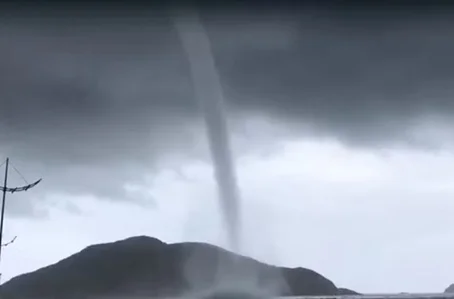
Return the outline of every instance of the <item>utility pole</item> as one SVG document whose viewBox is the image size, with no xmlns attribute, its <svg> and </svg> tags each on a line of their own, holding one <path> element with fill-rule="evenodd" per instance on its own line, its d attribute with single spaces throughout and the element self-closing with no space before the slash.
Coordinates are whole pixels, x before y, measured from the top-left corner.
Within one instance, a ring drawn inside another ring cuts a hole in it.
<svg viewBox="0 0 454 299">
<path fill-rule="evenodd" d="M 28 184 L 27 182 L 20 172 L 13 166 L 13 168 L 22 178 L 26 183 L 26 185 L 18 187 L 7 187 L 8 181 L 8 173 L 10 165 L 10 161 L 8 157 L 5 162 L 4 182 L 3 186 L 0 186 L 0 190 L 3 190 L 2 199 L 1 217 L 0 222 L 0 263 L 1 261 L 2 248 L 14 242 L 15 238 L 11 241 L 3 245 L 3 237 L 4 219 L 6 203 L 6 195 L 8 192 L 12 194 L 12 193 L 24 191 L 28 191 L 29 189 L 34 187 L 41 182 L 41 178 L 32 184 Z M 0 274 L 0 281 L 1 279 L 1 272 Z"/>
</svg>

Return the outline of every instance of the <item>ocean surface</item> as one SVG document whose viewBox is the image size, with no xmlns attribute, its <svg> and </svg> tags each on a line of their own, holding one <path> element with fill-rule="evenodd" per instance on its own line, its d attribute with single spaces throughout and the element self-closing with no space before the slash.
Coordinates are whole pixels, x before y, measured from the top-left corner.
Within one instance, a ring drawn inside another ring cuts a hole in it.
<svg viewBox="0 0 454 299">
<path fill-rule="evenodd" d="M 454 293 L 401 293 L 397 294 L 374 294 L 352 295 L 324 296 L 293 296 L 277 297 L 275 298 L 296 299 L 411 299 L 440 299 L 444 298 L 449 299 L 454 299 Z M 116 296 L 112 297 L 93 297 L 90 299 L 151 299 L 147 296 L 137 296 L 129 297 Z M 175 297 L 171 298 L 167 297 L 168 298 L 159 298 L 162 299 L 182 299 L 182 297 Z M 187 298 L 196 299 L 198 298 L 190 296 Z"/>
<path fill-rule="evenodd" d="M 333 299 L 337 298 L 368 299 L 407 299 L 409 298 L 414 299 L 418 298 L 425 299 L 452 298 L 454 299 L 454 293 L 449 293 L 451 294 L 445 293 L 399 293 L 397 294 L 373 294 L 353 295 L 331 296 L 297 296 L 279 297 L 282 298 L 288 298 L 297 299 L 301 298 L 316 299 Z"/>
</svg>

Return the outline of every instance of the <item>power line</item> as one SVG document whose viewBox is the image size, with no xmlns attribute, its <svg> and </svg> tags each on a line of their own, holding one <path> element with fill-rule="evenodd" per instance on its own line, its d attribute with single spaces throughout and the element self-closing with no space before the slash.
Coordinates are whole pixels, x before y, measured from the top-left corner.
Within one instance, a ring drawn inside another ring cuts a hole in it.
<svg viewBox="0 0 454 299">
<path fill-rule="evenodd" d="M 11 161 L 10 164 L 10 165 L 15 171 L 24 181 L 27 185 L 29 184 L 27 180 L 25 178 L 20 172 L 12 163 Z"/>
</svg>

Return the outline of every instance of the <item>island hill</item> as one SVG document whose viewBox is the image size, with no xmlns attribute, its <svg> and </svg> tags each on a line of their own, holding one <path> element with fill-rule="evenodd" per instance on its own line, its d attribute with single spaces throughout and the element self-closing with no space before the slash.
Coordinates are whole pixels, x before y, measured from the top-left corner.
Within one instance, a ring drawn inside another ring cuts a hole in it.
<svg viewBox="0 0 454 299">
<path fill-rule="evenodd" d="M 444 292 L 444 293 L 449 294 L 454 294 L 454 284 L 451 284 Z"/>
<path fill-rule="evenodd" d="M 237 255 L 215 246 L 202 243 L 185 243 L 167 244 L 155 238 L 140 236 L 111 243 L 92 245 L 73 255 L 56 263 L 33 272 L 17 276 L 1 286 L 2 299 L 15 298 L 44 298 L 48 299 L 77 298 L 96 296 L 179 296 L 195 289 L 201 290 L 212 289 L 219 280 L 229 281 L 236 278 L 244 282 L 254 276 L 259 289 L 269 289 L 277 295 L 334 295 L 357 294 L 351 290 L 337 288 L 333 282 L 312 270 L 303 268 L 287 268 L 268 265 L 247 257 Z M 236 273 L 229 278 L 225 278 L 225 273 Z"/>
</svg>

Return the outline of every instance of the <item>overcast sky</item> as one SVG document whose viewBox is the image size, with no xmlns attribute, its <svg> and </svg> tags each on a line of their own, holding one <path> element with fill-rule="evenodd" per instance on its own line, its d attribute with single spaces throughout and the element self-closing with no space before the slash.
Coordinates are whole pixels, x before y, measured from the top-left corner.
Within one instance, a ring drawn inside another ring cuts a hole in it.
<svg viewBox="0 0 454 299">
<path fill-rule="evenodd" d="M 454 18 L 448 13 L 410 13 L 403 11 L 341 11 L 309 10 L 299 13 L 220 13 L 207 15 L 205 20 L 223 85 L 242 200 L 243 252 L 263 261 L 280 265 L 308 267 L 326 276 L 338 285 L 362 292 L 439 292 L 454 282 L 454 123 L 451 117 L 454 110 Z M 2 17 L 0 28 L 0 158 L 10 157 L 14 166 L 30 181 L 43 177 L 42 183 L 29 192 L 8 197 L 4 242 L 18 235 L 15 243 L 5 248 L 1 267 L 4 280 L 55 262 L 93 243 L 112 241 L 136 235 L 150 235 L 167 242 L 202 241 L 225 246 L 216 190 L 204 128 L 193 92 L 188 63 L 173 25 L 165 14 L 122 17 L 58 15 L 51 17 Z M 22 185 L 25 181 L 12 169 L 10 185 Z"/>
</svg>

